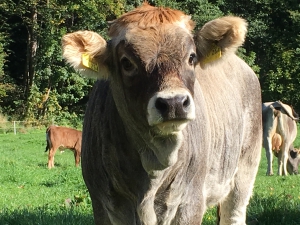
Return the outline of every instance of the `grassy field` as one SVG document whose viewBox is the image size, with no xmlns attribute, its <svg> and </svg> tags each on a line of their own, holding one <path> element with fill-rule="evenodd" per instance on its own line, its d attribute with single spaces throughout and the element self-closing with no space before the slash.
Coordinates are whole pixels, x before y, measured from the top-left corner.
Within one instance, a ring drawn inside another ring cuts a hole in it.
<svg viewBox="0 0 300 225">
<path fill-rule="evenodd" d="M 80 168 L 75 168 L 74 163 L 74 158 L 72 152 L 68 150 L 61 154 L 58 151 L 55 158 L 55 168 L 51 170 L 47 170 L 47 153 L 44 152 L 45 148 L 45 130 L 40 131 L 36 130 L 25 133 L 19 133 L 15 136 L 13 133 L 5 134 L 0 134 L 0 169 L 1 173 L 0 178 L 0 225 L 78 225 L 82 224 L 87 225 L 93 224 L 92 211 L 90 199 L 83 181 Z M 261 163 L 257 177 L 253 196 L 248 207 L 247 224 L 252 225 L 256 224 L 263 225 L 300 225 L 300 176 L 293 176 L 281 177 L 275 176 L 269 177 L 265 176 L 266 168 L 266 157 L 263 149 Z M 206 225 L 215 225 L 216 211 L 213 207 L 206 213 L 203 224 Z M 296 139 L 295 146 L 300 146 L 300 140 Z M 274 165 L 274 172 L 277 168 L 277 162 Z"/>
<path fill-rule="evenodd" d="M 72 152 L 68 150 L 61 154 L 58 151 L 55 158 L 55 168 L 49 171 L 46 166 L 47 162 L 47 153 L 44 152 L 46 144 L 45 137 L 45 130 L 28 133 L 19 134 L 0 134 L 0 169 L 1 173 L 0 178 L 0 225 L 63 225 L 73 225 L 80 224 L 84 225 L 93 224 L 91 204 L 81 174 L 81 169 L 74 166 L 74 157 Z"/>
</svg>

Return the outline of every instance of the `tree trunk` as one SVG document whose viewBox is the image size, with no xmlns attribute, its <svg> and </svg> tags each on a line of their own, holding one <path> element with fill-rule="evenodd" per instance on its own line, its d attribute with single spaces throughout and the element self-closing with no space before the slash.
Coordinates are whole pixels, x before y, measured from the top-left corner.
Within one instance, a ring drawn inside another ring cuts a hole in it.
<svg viewBox="0 0 300 225">
<path fill-rule="evenodd" d="M 29 96 L 31 88 L 34 82 L 35 71 L 36 61 L 37 41 L 37 10 L 36 5 L 31 5 L 30 22 L 31 22 L 28 26 L 28 34 L 27 51 L 27 55 L 25 72 L 25 76 L 24 83 L 25 81 L 24 90 L 24 96 L 26 100 Z"/>
</svg>

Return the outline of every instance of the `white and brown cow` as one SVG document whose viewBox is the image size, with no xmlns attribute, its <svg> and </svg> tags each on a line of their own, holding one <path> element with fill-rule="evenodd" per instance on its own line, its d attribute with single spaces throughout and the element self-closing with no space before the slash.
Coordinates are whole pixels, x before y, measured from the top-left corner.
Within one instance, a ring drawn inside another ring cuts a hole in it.
<svg viewBox="0 0 300 225">
<path fill-rule="evenodd" d="M 295 112 L 289 105 L 285 104 L 280 101 L 273 102 L 267 102 L 262 104 L 263 128 L 263 147 L 265 148 L 266 152 L 267 161 L 268 165 L 266 175 L 273 175 L 273 170 L 272 166 L 273 158 L 273 154 L 272 150 L 275 149 L 275 154 L 278 160 L 278 175 L 288 175 L 288 173 L 294 173 L 295 167 L 291 170 L 289 169 L 288 162 L 290 165 L 292 161 L 289 160 L 290 149 L 293 149 L 293 143 L 297 135 L 297 128 L 296 121 L 298 120 L 298 116 Z"/>
<path fill-rule="evenodd" d="M 54 156 L 58 148 L 61 150 L 64 149 L 69 149 L 73 151 L 74 152 L 75 162 L 75 166 L 79 166 L 81 153 L 82 131 L 66 127 L 52 125 L 47 128 L 46 133 L 46 138 L 47 144 L 45 152 L 49 150 L 48 157 L 48 168 L 50 169 L 54 167 Z"/>
<path fill-rule="evenodd" d="M 95 223 L 106 225 L 168 225 L 172 224 L 189 225 L 200 224 L 207 207 L 221 203 L 220 214 L 220 224 L 245 225 L 246 210 L 252 190 L 260 159 L 262 135 L 261 110 L 261 92 L 259 83 L 255 74 L 245 62 L 235 55 L 235 51 L 244 41 L 247 26 L 243 19 L 236 17 L 224 17 L 206 23 L 201 30 L 193 34 L 194 23 L 181 11 L 158 7 L 153 7 L 145 3 L 140 7 L 127 13 L 110 23 L 109 34 L 111 40 L 107 42 L 95 32 L 87 31 L 79 31 L 65 35 L 62 41 L 64 58 L 76 69 L 87 75 L 99 77 L 90 96 L 84 122 L 82 150 L 82 166 L 83 176 L 91 196 Z"/>
</svg>

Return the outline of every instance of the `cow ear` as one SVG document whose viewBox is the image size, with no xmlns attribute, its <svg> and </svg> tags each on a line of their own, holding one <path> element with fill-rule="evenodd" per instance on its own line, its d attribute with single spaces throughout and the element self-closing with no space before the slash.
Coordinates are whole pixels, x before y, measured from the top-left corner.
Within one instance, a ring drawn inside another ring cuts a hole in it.
<svg viewBox="0 0 300 225">
<path fill-rule="evenodd" d="M 106 64 L 107 54 L 107 44 L 105 40 L 98 34 L 94 32 L 90 31 L 78 31 L 76 32 L 67 34 L 63 36 L 62 40 L 63 56 L 66 60 L 71 65 L 82 74 L 88 77 L 94 77 L 102 79 L 108 79 L 108 68 Z"/>
<path fill-rule="evenodd" d="M 216 61 L 221 58 L 226 57 L 226 54 L 230 53 L 234 53 L 240 45 L 241 46 L 244 42 L 245 37 L 247 30 L 247 24 L 245 20 L 241 18 L 232 16 L 228 16 L 213 20 L 207 23 L 196 33 L 195 38 L 195 42 L 197 49 L 197 53 L 199 56 L 200 62 L 202 65 Z"/>
</svg>

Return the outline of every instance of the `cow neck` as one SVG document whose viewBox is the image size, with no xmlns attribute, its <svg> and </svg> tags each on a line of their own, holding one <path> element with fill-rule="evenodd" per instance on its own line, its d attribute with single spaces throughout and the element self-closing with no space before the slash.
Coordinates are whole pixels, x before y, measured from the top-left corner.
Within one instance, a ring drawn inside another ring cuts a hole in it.
<svg viewBox="0 0 300 225">
<path fill-rule="evenodd" d="M 114 188 L 112 192 L 116 191 L 130 201 L 133 205 L 137 204 L 138 208 L 137 212 L 142 222 L 147 222 L 147 224 L 155 224 L 165 218 L 169 213 L 174 214 L 178 207 L 177 201 L 173 204 L 174 197 L 180 199 L 185 193 L 181 184 L 187 182 L 183 174 L 186 174 L 187 167 L 183 148 L 179 149 L 181 155 L 180 159 L 173 165 L 166 167 L 159 162 L 152 150 L 155 147 L 145 144 L 149 140 L 151 136 L 146 136 L 145 133 L 139 133 L 137 130 L 131 128 L 135 126 L 126 126 L 115 105 L 115 109 L 110 111 L 109 118 L 109 129 L 105 131 L 110 133 L 110 140 L 105 140 L 110 147 L 111 145 L 110 141 L 114 142 L 109 154 L 112 158 L 106 160 L 109 165 L 105 167 L 109 173 L 110 180 Z M 140 179 L 128 180 L 120 177 L 120 173 L 130 174 L 134 174 Z M 160 203 L 161 199 L 166 199 L 172 207 L 163 210 Z M 118 130 L 118 136 L 114 135 L 113 131 Z M 137 157 L 141 157 L 142 165 L 140 163 Z M 159 217 L 156 215 L 165 215 Z M 118 157 L 118 161 L 114 160 Z M 117 173 L 116 168 L 119 168 Z M 175 192 L 173 190 L 180 190 Z M 149 223 L 151 221 L 154 223 Z"/>
</svg>

